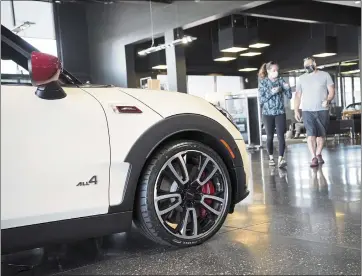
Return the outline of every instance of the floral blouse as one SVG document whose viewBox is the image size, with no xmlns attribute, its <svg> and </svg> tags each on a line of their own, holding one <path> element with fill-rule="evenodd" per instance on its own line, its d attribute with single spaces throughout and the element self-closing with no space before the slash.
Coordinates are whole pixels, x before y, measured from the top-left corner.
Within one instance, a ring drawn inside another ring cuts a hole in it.
<svg viewBox="0 0 362 276">
<path fill-rule="evenodd" d="M 262 115 L 270 115 L 274 116 L 283 114 L 285 113 L 284 102 L 284 95 L 289 99 L 293 98 L 292 97 L 292 92 L 290 86 L 284 87 L 284 84 L 287 84 L 285 80 L 280 77 L 273 81 L 267 77 L 263 79 L 259 79 L 258 92 L 259 90 L 259 101 L 262 108 Z M 282 91 L 276 94 L 274 96 L 271 91 L 273 87 L 279 87 Z"/>
</svg>

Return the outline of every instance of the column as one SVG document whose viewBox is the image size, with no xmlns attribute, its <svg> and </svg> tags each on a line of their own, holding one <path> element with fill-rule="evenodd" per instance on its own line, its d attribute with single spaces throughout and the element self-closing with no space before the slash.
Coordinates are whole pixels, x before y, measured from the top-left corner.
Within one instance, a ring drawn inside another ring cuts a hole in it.
<svg viewBox="0 0 362 276">
<path fill-rule="evenodd" d="M 180 46 L 170 47 L 166 48 L 166 61 L 167 65 L 168 85 L 170 91 L 175 91 L 180 92 L 187 93 L 187 85 L 186 66 L 185 55 L 183 45 L 178 45 Z M 177 38 L 177 32 L 178 30 L 179 37 L 183 37 L 183 29 L 174 29 L 169 31 L 165 32 L 165 42 L 166 44 L 171 42 Z"/>
<path fill-rule="evenodd" d="M 136 66 L 135 63 L 136 62 L 135 57 L 134 45 L 132 44 L 128 44 L 130 45 L 125 45 L 126 62 L 127 80 L 127 88 L 136 88 L 140 86 L 139 79 L 137 79 L 136 71 L 135 66 Z"/>
</svg>

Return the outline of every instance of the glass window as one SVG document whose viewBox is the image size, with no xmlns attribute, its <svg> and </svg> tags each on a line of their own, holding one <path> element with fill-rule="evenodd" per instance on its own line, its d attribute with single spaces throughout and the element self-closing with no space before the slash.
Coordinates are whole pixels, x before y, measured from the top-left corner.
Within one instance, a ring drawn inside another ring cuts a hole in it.
<svg viewBox="0 0 362 276">
<path fill-rule="evenodd" d="M 289 83 L 290 87 L 294 87 L 296 84 L 296 79 L 293 75 L 293 77 L 289 77 Z"/>
<path fill-rule="evenodd" d="M 6 43 L 2 43 L 1 48 L 2 46 L 1 57 L 1 84 L 29 83 L 30 83 L 30 78 L 28 70 L 23 67 L 26 62 L 13 48 L 9 47 Z M 19 65 L 22 64 L 23 66 Z"/>
<path fill-rule="evenodd" d="M 345 106 L 349 106 L 348 105 L 353 103 L 352 85 L 352 78 L 350 77 L 344 77 L 344 82 Z"/>
<path fill-rule="evenodd" d="M 188 94 L 189 94 L 203 98 L 205 98 L 208 93 L 215 93 L 215 85 L 214 76 L 201 76 L 193 75 L 187 77 L 187 86 Z"/>
<path fill-rule="evenodd" d="M 241 88 L 241 81 L 240 77 L 236 76 L 216 76 L 216 88 L 218 93 L 225 93 L 240 92 Z"/>
<path fill-rule="evenodd" d="M 55 39 L 51 39 L 35 38 L 22 37 L 23 39 L 36 48 L 41 52 L 52 55 L 57 57 L 58 56 L 57 49 L 56 41 Z"/>
<path fill-rule="evenodd" d="M 342 106 L 342 99 L 341 95 L 342 91 L 341 86 L 341 78 L 339 77 L 337 77 L 337 83 L 338 81 L 337 86 L 336 92 L 337 96 L 336 94 L 338 100 L 337 104 L 338 106 Z"/>
<path fill-rule="evenodd" d="M 360 81 L 360 77 L 355 77 L 353 78 L 354 84 L 354 93 L 355 101 L 356 103 L 361 102 L 361 94 Z"/>
</svg>

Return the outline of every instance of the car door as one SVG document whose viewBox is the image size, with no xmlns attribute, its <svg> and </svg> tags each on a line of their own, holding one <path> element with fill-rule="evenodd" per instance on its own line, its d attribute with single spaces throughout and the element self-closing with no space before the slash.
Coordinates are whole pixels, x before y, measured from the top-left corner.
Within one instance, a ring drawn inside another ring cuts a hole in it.
<svg viewBox="0 0 362 276">
<path fill-rule="evenodd" d="M 109 205 L 109 184 L 110 150 L 107 121 L 103 109 L 97 100 L 85 91 L 76 87 L 64 87 L 67 97 L 57 100 L 45 100 L 34 95 L 37 88 L 25 83 L 28 78 L 28 72 L 24 69 L 18 80 L 2 73 L 1 102 L 1 216 L 2 229 L 102 214 L 107 213 Z M 14 61 L 2 61 L 2 69 L 4 64 Z"/>
</svg>

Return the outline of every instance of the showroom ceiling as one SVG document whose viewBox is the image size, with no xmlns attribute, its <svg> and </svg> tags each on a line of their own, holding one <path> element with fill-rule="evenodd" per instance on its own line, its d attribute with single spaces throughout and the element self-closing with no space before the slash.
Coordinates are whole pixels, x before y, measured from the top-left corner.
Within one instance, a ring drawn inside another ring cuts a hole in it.
<svg viewBox="0 0 362 276">
<path fill-rule="evenodd" d="M 258 68 L 263 62 L 267 62 L 271 60 L 277 61 L 285 72 L 302 67 L 301 63 L 304 57 L 308 54 L 307 48 L 310 38 L 322 38 L 326 36 L 337 36 L 337 55 L 321 58 L 317 58 L 317 63 L 321 65 L 342 61 L 358 59 L 358 27 L 345 24 L 340 25 L 307 23 L 300 20 L 288 21 L 262 17 L 248 16 L 248 10 L 242 14 L 236 14 L 205 24 L 189 29 L 185 30 L 185 34 L 198 38 L 185 47 L 185 53 L 187 69 L 187 74 L 213 74 L 236 75 L 255 74 L 255 72 L 238 72 L 243 67 Z M 218 31 L 229 27 L 233 24 L 236 27 L 245 28 L 246 25 L 249 28 L 257 28 L 261 36 L 270 46 L 258 50 L 262 55 L 250 57 L 241 57 L 237 55 L 237 59 L 226 62 L 218 62 L 214 61 L 215 57 L 213 53 L 213 45 L 218 43 Z M 341 13 L 337 16 L 335 7 L 336 5 L 323 3 L 317 3 L 319 9 L 322 4 L 328 17 L 322 18 L 328 21 L 334 17 L 341 23 L 345 16 Z M 142 72 L 149 71 L 151 67 L 147 58 L 137 57 L 137 61 L 136 70 Z M 351 25 L 357 20 L 352 16 L 357 16 L 349 11 L 347 22 Z M 150 46 L 150 41 L 136 46 L 136 51 Z M 163 38 L 156 40 L 156 45 L 164 43 Z M 307 12 L 299 9 L 299 14 L 302 15 Z M 308 15 L 317 16 L 314 12 Z M 258 7 L 260 11 L 265 5 Z M 334 66 L 328 68 L 334 70 Z"/>
</svg>

